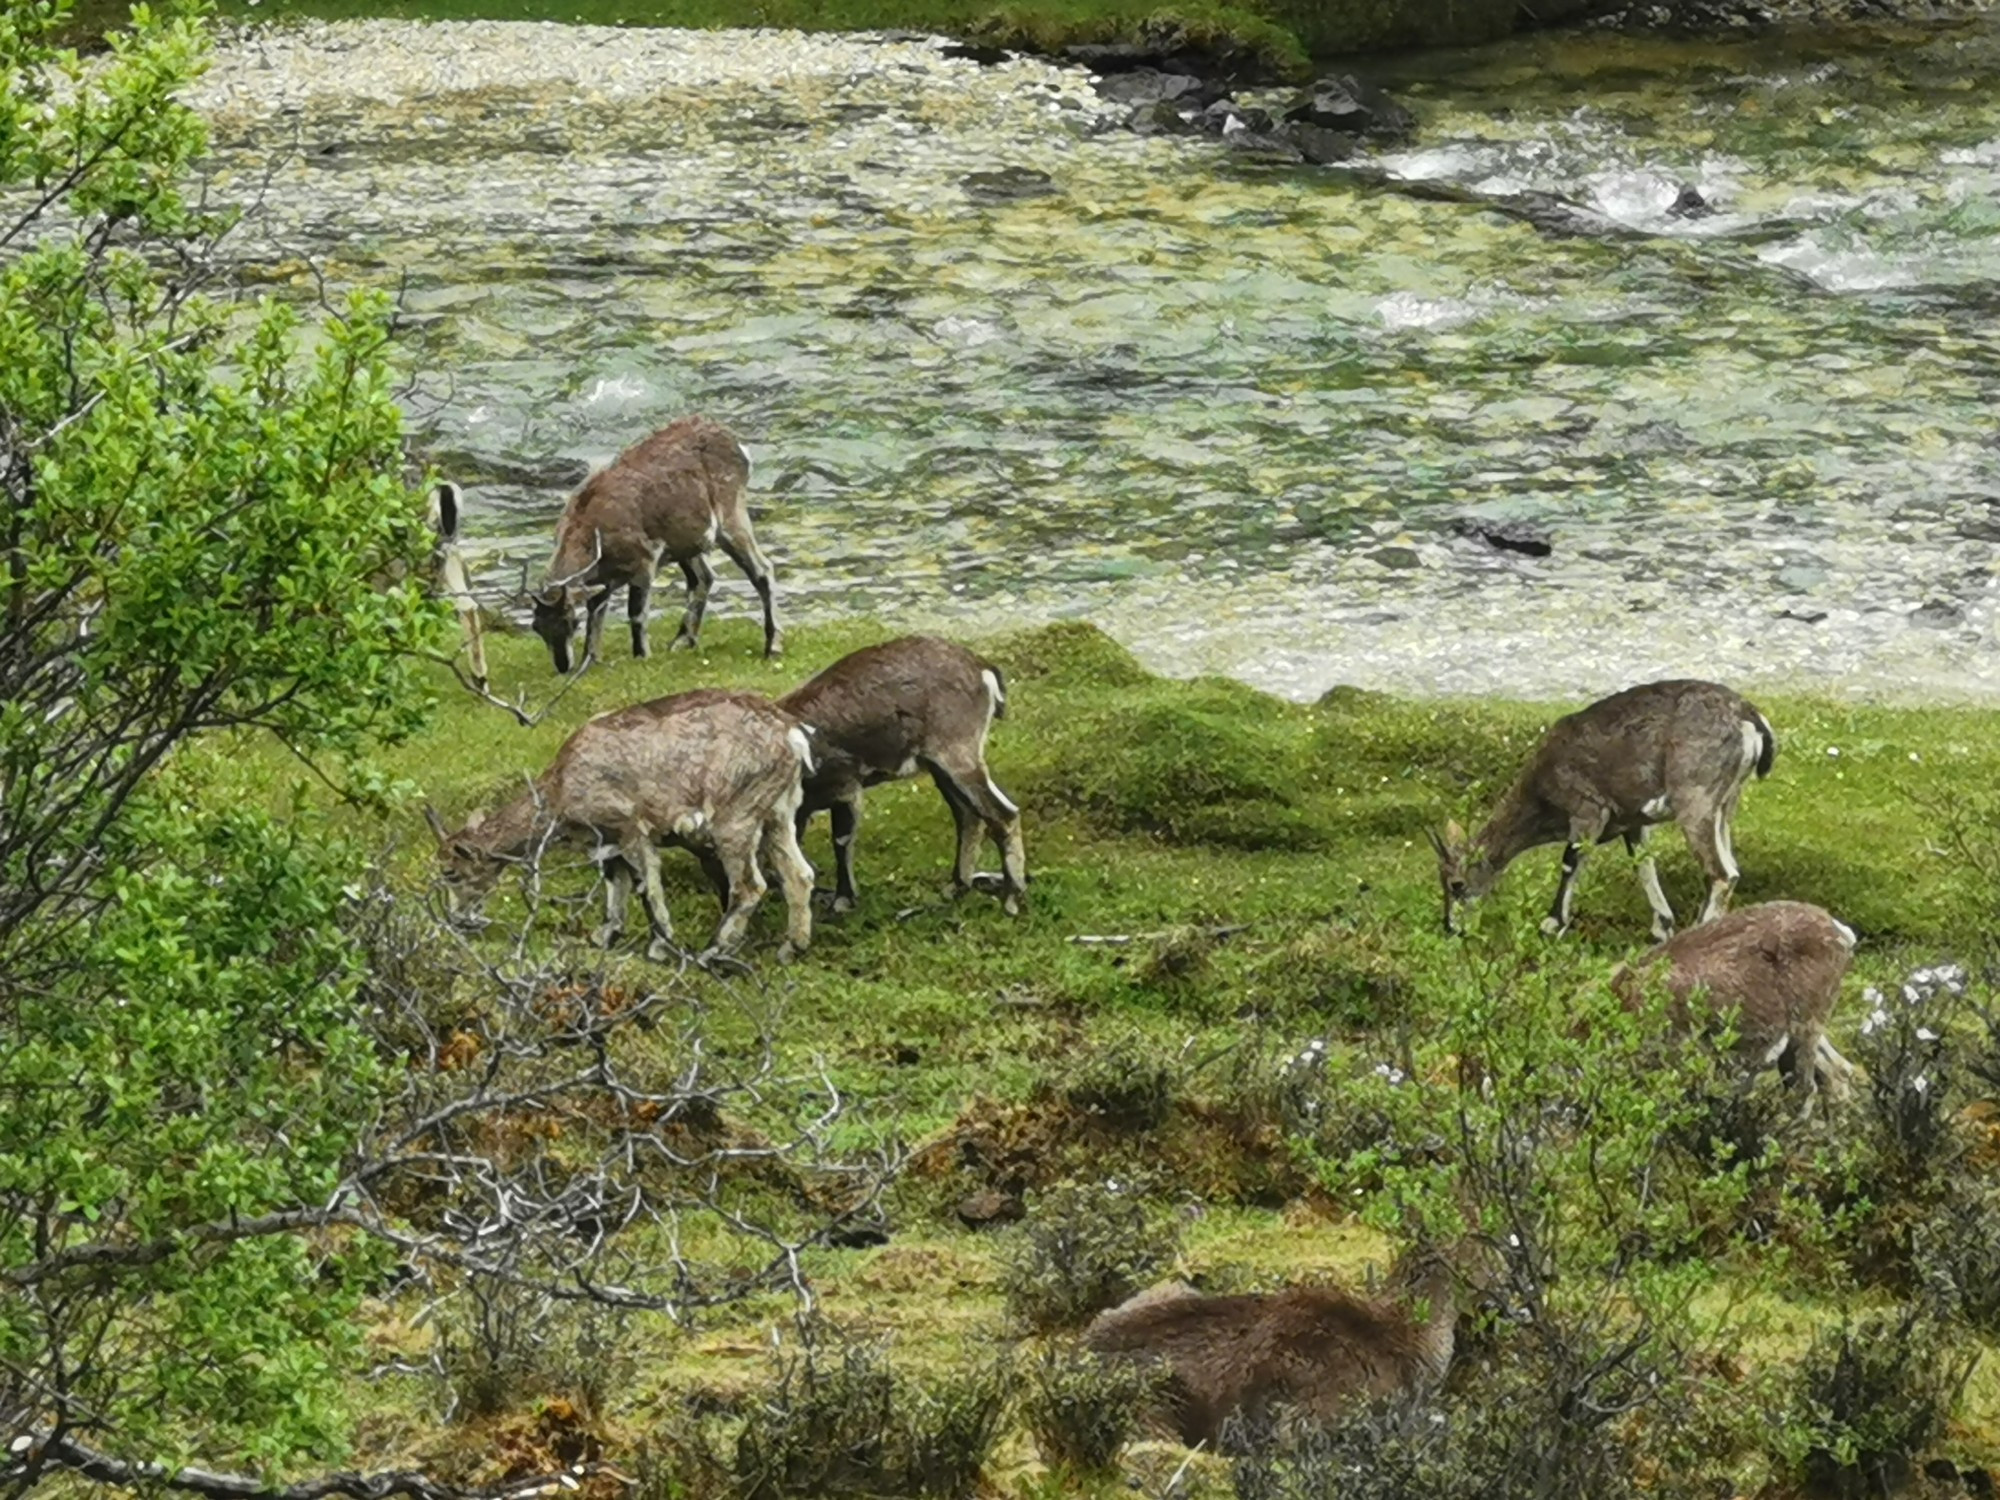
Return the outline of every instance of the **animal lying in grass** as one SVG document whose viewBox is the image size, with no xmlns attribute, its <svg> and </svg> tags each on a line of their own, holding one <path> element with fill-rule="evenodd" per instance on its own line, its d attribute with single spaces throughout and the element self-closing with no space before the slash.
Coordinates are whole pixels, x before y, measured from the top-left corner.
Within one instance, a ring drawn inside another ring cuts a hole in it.
<svg viewBox="0 0 2000 1500">
<path fill-rule="evenodd" d="M 1701 922 L 1724 912 L 1739 875 L 1733 851 L 1731 824 L 1743 789 L 1751 778 L 1768 775 L 1777 752 L 1776 736 L 1760 712 L 1730 688 L 1698 680 L 1672 680 L 1641 685 L 1600 700 L 1552 725 L 1481 831 L 1468 843 L 1455 823 L 1431 838 L 1438 857 L 1446 931 L 1454 930 L 1454 910 L 1488 892 L 1509 863 L 1528 849 L 1555 842 L 1564 843 L 1559 886 L 1543 931 L 1558 935 L 1570 927 L 1573 885 L 1588 848 L 1621 837 L 1636 856 L 1651 825 L 1676 822 L 1710 882 Z M 1675 919 L 1651 857 L 1639 861 L 1639 879 L 1653 913 L 1655 938 L 1671 937 Z"/>
<path fill-rule="evenodd" d="M 1215 1445 L 1232 1416 L 1255 1425 L 1278 1407 L 1288 1407 L 1313 1420 L 1329 1423 L 1354 1402 L 1432 1390 L 1443 1380 L 1453 1356 L 1460 1276 L 1452 1256 L 1438 1249 L 1415 1250 L 1399 1264 L 1383 1296 L 1367 1296 L 1334 1287 L 1299 1286 L 1264 1294 L 1205 1296 L 1184 1288 L 1145 1293 L 1098 1316 L 1085 1333 L 1085 1344 L 1102 1357 L 1134 1360 L 1163 1369 L 1159 1415 L 1184 1443 Z"/>
<path fill-rule="evenodd" d="M 1826 1029 L 1852 958 L 1856 934 L 1820 907 L 1802 902 L 1778 901 L 1743 908 L 1682 933 L 1652 949 L 1614 976 L 1613 987 L 1629 1008 L 1638 1006 L 1651 979 L 1662 983 L 1671 999 L 1670 1019 L 1683 1031 L 1707 1028 L 1734 1013 L 1738 1053 L 1752 1070 L 1776 1066 L 1809 1097 L 1824 1085 L 1835 1099 L 1846 1094 L 1854 1069 L 1827 1039 Z"/>
<path fill-rule="evenodd" d="M 635 882 L 651 923 L 650 957 L 662 961 L 673 952 L 671 923 L 662 887 L 658 847 L 662 842 L 694 851 L 726 900 L 710 954 L 734 952 L 768 887 L 760 866 L 769 863 L 783 888 L 788 911 L 788 934 L 778 956 L 786 960 L 810 946 L 812 870 L 797 845 L 795 825 L 805 771 L 812 763 L 809 735 L 796 719 L 766 699 L 750 693 L 701 690 L 632 706 L 591 719 L 568 738 L 551 765 L 527 790 L 490 814 L 475 814 L 459 832 L 448 833 L 433 809 L 425 810 L 439 841 L 446 890 L 456 916 L 473 912 L 508 863 L 530 863 L 552 842 L 581 842 L 607 878 L 607 919 L 596 935 L 605 947 L 616 941 Z"/>
<path fill-rule="evenodd" d="M 568 500 L 557 527 L 555 549 L 533 601 L 533 627 L 549 647 L 556 672 L 570 672 L 575 656 L 579 601 L 583 606 L 585 658 L 599 657 L 603 622 L 614 591 L 625 589 L 633 657 L 648 656 L 647 614 L 658 561 L 664 556 L 680 564 L 687 586 L 687 605 L 674 648 L 696 647 L 714 575 L 705 555 L 718 545 L 750 578 L 763 606 L 766 657 L 778 654 L 783 641 L 776 618 L 772 570 L 754 535 L 745 497 L 751 467 L 742 446 L 727 428 L 704 417 L 681 418 L 624 449 L 608 466 L 590 475 Z"/>
<path fill-rule="evenodd" d="M 985 761 L 985 744 L 992 722 L 1005 713 L 1005 685 L 998 669 L 966 648 L 931 636 L 910 636 L 857 650 L 833 664 L 778 702 L 813 730 L 816 766 L 806 777 L 800 829 L 817 810 L 830 809 L 836 864 L 835 910 L 845 910 L 855 903 L 854 852 L 863 788 L 927 771 L 952 812 L 958 833 L 953 881 L 961 891 L 977 884 L 976 862 L 982 831 L 992 839 L 1002 858 L 999 886 L 1008 913 L 1016 912 L 1026 878 L 1019 809 L 996 785 Z"/>
</svg>

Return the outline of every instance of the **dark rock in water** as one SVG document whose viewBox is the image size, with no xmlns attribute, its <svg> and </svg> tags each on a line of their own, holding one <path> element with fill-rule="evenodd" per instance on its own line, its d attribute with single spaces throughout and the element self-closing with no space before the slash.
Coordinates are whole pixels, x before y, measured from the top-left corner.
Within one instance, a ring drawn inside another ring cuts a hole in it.
<svg viewBox="0 0 2000 1500">
<path fill-rule="evenodd" d="M 1301 153 L 1290 141 L 1275 133 L 1244 128 L 1234 128 L 1223 133 L 1222 140 L 1231 150 L 1283 163 L 1297 163 L 1303 160 Z"/>
<path fill-rule="evenodd" d="M 970 60 L 983 66 L 992 66 L 1008 61 L 1014 54 L 1010 49 L 954 40 L 939 49 L 939 55 L 949 58 L 961 58 Z"/>
<path fill-rule="evenodd" d="M 1209 104 L 1197 118 L 1197 123 L 1210 133 L 1227 135 L 1246 131 L 1269 137 L 1274 124 L 1269 113 L 1261 108 L 1240 106 L 1232 100 L 1222 99 Z"/>
<path fill-rule="evenodd" d="M 1196 133 L 1200 128 L 1193 117 L 1171 100 L 1135 108 L 1127 120 L 1127 127 L 1139 135 L 1180 135 Z"/>
<path fill-rule="evenodd" d="M 1683 184 L 1675 201 L 1668 210 L 1669 217 L 1689 219 L 1710 216 L 1716 211 L 1693 184 Z"/>
<path fill-rule="evenodd" d="M 1283 113 L 1287 121 L 1302 122 L 1349 134 L 1381 139 L 1405 139 L 1414 132 L 1415 117 L 1381 90 L 1362 82 L 1349 74 L 1323 77 L 1296 96 Z"/>
<path fill-rule="evenodd" d="M 1828 611 L 1816 609 L 1796 609 L 1788 608 L 1778 612 L 1775 618 L 1783 620 L 1790 620 L 1810 624 L 1817 624 L 1828 618 Z"/>
<path fill-rule="evenodd" d="M 1200 94 L 1205 89 L 1202 80 L 1191 75 L 1142 68 L 1101 78 L 1094 87 L 1100 96 L 1117 103 L 1142 105 Z"/>
<path fill-rule="evenodd" d="M 1015 1194 L 986 1189 L 972 1194 L 956 1206 L 956 1215 L 967 1228 L 977 1230 L 1020 1221 L 1026 1215 L 1022 1199 Z"/>
<path fill-rule="evenodd" d="M 1455 528 L 1460 534 L 1483 541 L 1497 549 L 1538 557 L 1546 557 L 1553 553 L 1553 540 L 1547 532 L 1526 523 L 1475 517 L 1462 517 L 1456 521 Z"/>
<path fill-rule="evenodd" d="M 1956 529 L 1959 535 L 1971 540 L 1993 543 L 2000 542 L 2000 518 L 1990 517 L 1970 519 L 1960 523 Z"/>
<path fill-rule="evenodd" d="M 1013 166 L 990 171 L 970 173 L 960 182 L 969 197 L 979 202 L 1004 203 L 1047 196 L 1058 191 L 1048 174 L 1035 169 Z"/>
<path fill-rule="evenodd" d="M 1367 554 L 1375 561 L 1388 568 L 1406 570 L 1421 567 L 1421 558 L 1415 550 L 1406 546 L 1386 546 Z"/>
<path fill-rule="evenodd" d="M 1283 128 L 1283 135 L 1308 163 L 1326 165 L 1350 160 L 1357 148 L 1356 136 L 1303 121 L 1288 121 Z"/>
<path fill-rule="evenodd" d="M 826 1243 L 832 1247 L 856 1249 L 877 1247 L 890 1241 L 890 1233 L 886 1225 L 879 1223 L 857 1223 L 837 1226 L 826 1234 Z"/>
<path fill-rule="evenodd" d="M 1948 628 L 1962 623 L 1965 617 L 1962 608 L 1948 602 L 1935 600 L 1924 603 L 1907 616 L 1911 623 L 1932 628 Z"/>
</svg>

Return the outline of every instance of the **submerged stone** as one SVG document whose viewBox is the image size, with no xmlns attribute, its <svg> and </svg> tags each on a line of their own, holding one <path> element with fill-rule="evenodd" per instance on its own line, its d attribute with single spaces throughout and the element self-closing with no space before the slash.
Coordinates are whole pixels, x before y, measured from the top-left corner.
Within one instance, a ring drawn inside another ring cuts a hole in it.
<svg viewBox="0 0 2000 1500">
<path fill-rule="evenodd" d="M 998 203 L 1017 201 L 1047 196 L 1058 191 L 1050 174 L 1031 168 L 1011 166 L 995 170 L 970 173 L 960 181 L 968 196 L 976 201 Z"/>
<path fill-rule="evenodd" d="M 1349 75 L 1332 75 L 1319 80 L 1294 97 L 1284 112 L 1284 118 L 1350 134 L 1385 140 L 1405 140 L 1414 133 L 1415 117 L 1378 88 Z"/>
</svg>

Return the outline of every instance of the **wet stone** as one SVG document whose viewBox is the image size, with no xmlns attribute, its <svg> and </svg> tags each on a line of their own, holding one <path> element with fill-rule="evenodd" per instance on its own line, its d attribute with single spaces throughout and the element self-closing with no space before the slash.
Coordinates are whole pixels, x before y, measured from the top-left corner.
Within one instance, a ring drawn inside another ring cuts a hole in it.
<svg viewBox="0 0 2000 1500">
<path fill-rule="evenodd" d="M 1535 557 L 1547 557 L 1553 553 L 1553 538 L 1546 530 L 1524 522 L 1463 517 L 1456 522 L 1454 528 L 1459 534 L 1479 540 L 1497 549 Z"/>
<path fill-rule="evenodd" d="M 1285 120 L 1303 122 L 1350 134 L 1386 140 L 1407 139 L 1414 131 L 1415 117 L 1381 90 L 1350 75 L 1334 75 L 1320 79 L 1292 99 L 1284 113 Z"/>
<path fill-rule="evenodd" d="M 1044 197 L 1056 192 L 1057 188 L 1049 174 L 1035 169 L 1020 167 L 1007 167 L 996 170 L 970 173 L 960 182 L 969 197 L 979 202 L 1002 203 Z"/>
<path fill-rule="evenodd" d="M 1696 187 L 1691 184 L 1683 184 L 1675 201 L 1667 210 L 1670 217 L 1686 219 L 1706 217 L 1715 213 L 1714 209 Z"/>
<path fill-rule="evenodd" d="M 1416 569 L 1422 565 L 1420 555 L 1412 548 L 1404 546 L 1387 546 L 1369 553 L 1370 558 L 1385 567 L 1400 570 Z"/>
<path fill-rule="evenodd" d="M 1346 161 L 1353 157 L 1357 148 L 1356 139 L 1353 135 L 1303 121 L 1291 121 L 1286 124 L 1284 134 L 1305 161 L 1318 165 L 1327 165 Z"/>
<path fill-rule="evenodd" d="M 1139 69 L 1134 71 L 1114 74 L 1101 79 L 1094 85 L 1100 96 L 1115 103 L 1135 105 L 1146 105 L 1199 94 L 1204 90 L 1201 80 L 1190 75 L 1159 72 L 1151 69 Z"/>
<path fill-rule="evenodd" d="M 1933 600 L 1927 602 L 1911 612 L 1908 617 L 1911 623 L 1930 628 L 1948 628 L 1963 623 L 1965 616 L 1961 608 L 1946 601 Z"/>
<path fill-rule="evenodd" d="M 1128 128 L 1138 135 L 1180 135 L 1197 133 L 1200 128 L 1191 114 L 1185 113 L 1173 102 L 1163 101 L 1153 104 L 1140 106 L 1132 112 L 1127 121 Z"/>
</svg>

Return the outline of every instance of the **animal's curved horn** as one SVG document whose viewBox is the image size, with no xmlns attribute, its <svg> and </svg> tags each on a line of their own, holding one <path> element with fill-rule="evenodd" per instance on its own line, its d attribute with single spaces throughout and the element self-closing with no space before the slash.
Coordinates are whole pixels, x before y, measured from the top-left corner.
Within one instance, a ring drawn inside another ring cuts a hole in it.
<svg viewBox="0 0 2000 1500">
<path fill-rule="evenodd" d="M 543 587 L 544 592 L 568 588 L 578 583 L 595 570 L 603 557 L 603 536 L 601 527 L 594 532 L 595 542 L 593 556 L 590 562 L 583 567 L 568 575 L 560 577 L 552 577 L 545 580 Z"/>
<path fill-rule="evenodd" d="M 423 807 L 424 818 L 440 845 L 448 841 L 449 835 L 442 818 L 434 807 L 427 803 Z"/>
</svg>

